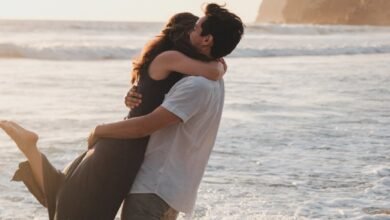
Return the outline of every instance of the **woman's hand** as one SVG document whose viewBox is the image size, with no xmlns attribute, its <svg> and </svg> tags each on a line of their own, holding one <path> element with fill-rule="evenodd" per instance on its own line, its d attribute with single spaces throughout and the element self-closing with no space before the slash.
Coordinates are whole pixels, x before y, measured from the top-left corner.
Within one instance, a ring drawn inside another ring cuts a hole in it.
<svg viewBox="0 0 390 220">
<path fill-rule="evenodd" d="M 224 59 L 225 58 L 221 58 L 217 60 L 219 61 L 219 62 L 223 64 L 224 70 L 226 74 L 227 69 L 227 65 Z"/>
<path fill-rule="evenodd" d="M 129 91 L 126 96 L 125 99 L 125 104 L 128 108 L 133 109 L 139 106 L 142 102 L 142 95 L 136 92 L 137 88 L 137 86 L 133 86 Z"/>
</svg>

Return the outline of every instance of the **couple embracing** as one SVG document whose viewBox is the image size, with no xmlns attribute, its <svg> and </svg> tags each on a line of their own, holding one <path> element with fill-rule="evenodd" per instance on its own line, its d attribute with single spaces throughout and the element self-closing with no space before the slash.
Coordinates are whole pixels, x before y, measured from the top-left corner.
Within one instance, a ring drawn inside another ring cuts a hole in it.
<svg viewBox="0 0 390 220">
<path fill-rule="evenodd" d="M 205 8 L 205 15 L 199 18 L 189 13 L 179 13 L 172 17 L 158 36 L 151 40 L 144 48 L 139 58 L 133 62 L 132 82 L 138 86 L 131 90 L 126 98 L 126 104 L 131 110 L 125 120 L 98 125 L 91 133 L 88 140 L 88 150 L 77 158 L 62 171 L 56 170 L 37 147 L 38 135 L 11 121 L 0 121 L 0 126 L 13 140 L 28 160 L 21 163 L 12 180 L 22 181 L 38 201 L 49 210 L 49 220 L 113 220 L 123 202 L 121 219 L 132 220 L 176 219 L 179 212 L 191 213 L 195 204 L 196 195 L 217 135 L 224 102 L 224 83 L 222 78 L 227 68 L 222 58 L 233 51 L 241 39 L 243 32 L 243 24 L 240 18 L 217 4 L 208 4 Z"/>
</svg>

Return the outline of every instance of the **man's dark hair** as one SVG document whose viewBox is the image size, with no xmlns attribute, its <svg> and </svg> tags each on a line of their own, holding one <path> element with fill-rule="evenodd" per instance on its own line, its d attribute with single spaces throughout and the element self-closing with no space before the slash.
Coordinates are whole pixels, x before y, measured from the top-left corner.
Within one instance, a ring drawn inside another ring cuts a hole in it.
<svg viewBox="0 0 390 220">
<path fill-rule="evenodd" d="M 214 58 L 220 58 L 225 56 L 231 53 L 235 48 L 240 41 L 242 36 L 244 32 L 244 27 L 243 23 L 240 18 L 236 15 L 230 12 L 222 6 L 213 3 L 207 5 L 205 9 L 206 20 L 202 24 L 202 31 L 201 35 L 204 36 L 209 34 L 213 36 L 214 43 L 211 49 L 211 56 Z"/>
</svg>

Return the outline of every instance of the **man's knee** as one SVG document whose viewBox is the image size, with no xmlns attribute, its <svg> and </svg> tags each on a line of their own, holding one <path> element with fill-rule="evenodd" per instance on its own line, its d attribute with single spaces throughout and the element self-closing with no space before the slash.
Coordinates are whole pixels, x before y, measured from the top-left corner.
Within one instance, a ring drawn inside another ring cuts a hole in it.
<svg viewBox="0 0 390 220">
<path fill-rule="evenodd" d="M 154 194 L 130 194 L 126 199 L 123 206 L 122 211 L 121 219 L 124 220 L 174 220 L 177 218 L 178 212 L 172 208 L 164 201 L 161 198 Z"/>
</svg>

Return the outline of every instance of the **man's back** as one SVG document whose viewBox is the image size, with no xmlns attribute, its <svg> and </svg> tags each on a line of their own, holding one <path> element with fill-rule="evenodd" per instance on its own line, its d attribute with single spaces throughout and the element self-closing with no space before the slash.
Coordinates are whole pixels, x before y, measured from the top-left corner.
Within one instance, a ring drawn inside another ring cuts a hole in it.
<svg viewBox="0 0 390 220">
<path fill-rule="evenodd" d="M 195 203 L 197 191 L 215 141 L 221 117 L 224 100 L 224 85 L 223 80 L 215 81 L 211 81 L 201 77 L 186 77 L 178 82 L 170 91 L 166 96 L 162 106 L 182 119 L 183 123 L 173 125 L 158 131 L 153 134 L 149 142 L 144 162 L 138 174 L 132 189 L 131 193 L 155 193 L 176 210 L 188 213 L 191 212 Z"/>
</svg>

